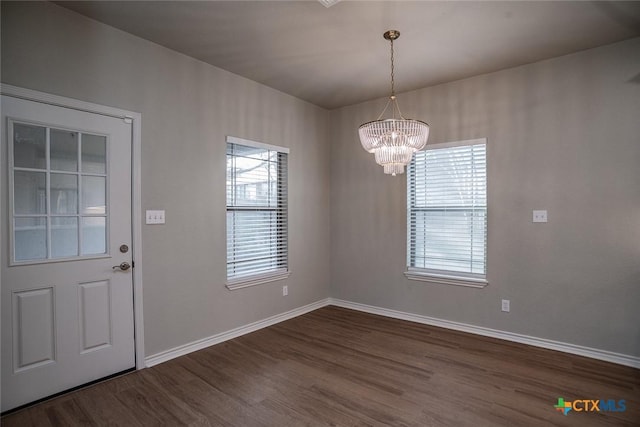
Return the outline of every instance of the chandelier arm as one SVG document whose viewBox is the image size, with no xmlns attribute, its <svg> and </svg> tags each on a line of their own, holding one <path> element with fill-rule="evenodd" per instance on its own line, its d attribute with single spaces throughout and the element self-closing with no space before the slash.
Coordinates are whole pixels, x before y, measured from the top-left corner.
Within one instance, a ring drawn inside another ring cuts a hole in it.
<svg viewBox="0 0 640 427">
<path fill-rule="evenodd" d="M 390 97 L 386 104 L 383 110 L 376 120 L 380 120 L 382 118 L 388 107 L 390 102 L 391 102 L 391 98 Z"/>
<path fill-rule="evenodd" d="M 396 109 L 397 109 L 400 119 L 405 120 L 404 116 L 403 116 L 398 103 L 397 100 L 394 100 L 394 104 Z"/>
</svg>

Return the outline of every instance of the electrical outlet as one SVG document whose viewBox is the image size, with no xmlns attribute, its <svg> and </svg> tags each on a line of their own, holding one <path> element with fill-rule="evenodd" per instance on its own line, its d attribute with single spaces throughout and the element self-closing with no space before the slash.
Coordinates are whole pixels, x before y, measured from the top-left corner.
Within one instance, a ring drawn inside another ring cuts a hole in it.
<svg viewBox="0 0 640 427">
<path fill-rule="evenodd" d="M 537 223 L 546 223 L 547 221 L 547 211 L 545 210 L 533 210 L 533 217 L 532 222 Z"/>
<path fill-rule="evenodd" d="M 502 303 L 501 306 L 502 312 L 510 312 L 510 300 L 502 299 Z"/>
<path fill-rule="evenodd" d="M 282 288 L 282 292 L 283 296 L 287 296 L 288 294 L 288 286 L 286 285 L 285 284 Z"/>
</svg>

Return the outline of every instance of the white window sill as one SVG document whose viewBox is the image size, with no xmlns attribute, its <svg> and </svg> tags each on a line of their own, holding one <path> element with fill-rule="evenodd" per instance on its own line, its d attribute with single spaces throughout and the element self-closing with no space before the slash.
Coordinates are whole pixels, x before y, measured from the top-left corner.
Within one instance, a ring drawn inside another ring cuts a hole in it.
<svg viewBox="0 0 640 427">
<path fill-rule="evenodd" d="M 231 290 L 235 290 L 258 285 L 271 282 L 285 279 L 289 277 L 291 271 L 285 270 L 261 275 L 251 276 L 235 279 L 229 280 L 226 285 L 227 289 Z"/>
<path fill-rule="evenodd" d="M 407 270 L 404 274 L 408 279 L 413 280 L 441 284 L 459 286 L 477 288 L 485 288 L 489 283 L 484 279 L 447 275 L 442 275 L 436 274 L 413 270 Z"/>
</svg>

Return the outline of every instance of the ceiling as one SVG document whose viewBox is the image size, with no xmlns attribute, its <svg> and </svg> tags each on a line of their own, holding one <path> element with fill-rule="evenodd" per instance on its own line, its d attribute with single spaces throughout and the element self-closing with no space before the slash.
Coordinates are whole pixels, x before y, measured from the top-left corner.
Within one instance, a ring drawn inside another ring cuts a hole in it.
<svg viewBox="0 0 640 427">
<path fill-rule="evenodd" d="M 402 36 L 394 43 L 396 91 L 403 92 L 537 61 L 640 36 L 640 2 L 521 1 L 501 2 L 469 1 L 342 1 L 328 8 L 316 1 L 65 1 L 56 3 L 94 19 L 325 108 L 331 109 L 388 95 L 390 88 L 389 43 L 381 35 L 389 29 L 398 29 Z"/>
</svg>

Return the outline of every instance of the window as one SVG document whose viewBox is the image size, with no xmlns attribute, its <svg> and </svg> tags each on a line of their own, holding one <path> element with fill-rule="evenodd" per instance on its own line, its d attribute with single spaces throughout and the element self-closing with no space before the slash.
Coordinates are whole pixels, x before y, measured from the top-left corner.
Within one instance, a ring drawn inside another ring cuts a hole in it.
<svg viewBox="0 0 640 427">
<path fill-rule="evenodd" d="M 407 259 L 408 271 L 404 274 L 411 279 L 475 287 L 486 287 L 487 217 L 486 139 L 474 140 L 428 146 L 426 150 L 416 153 L 409 167 L 407 176 L 408 196 L 408 242 Z"/>
<path fill-rule="evenodd" d="M 227 228 L 227 288 L 232 289 L 241 288 L 288 277 L 287 196 L 287 163 L 288 149 L 227 136 L 226 172 Z"/>
<path fill-rule="evenodd" d="M 13 139 L 9 145 L 11 234 L 11 264 L 28 264 L 102 256 L 107 253 L 107 228 L 109 223 L 107 196 L 107 136 L 13 121 L 9 120 L 9 133 Z"/>
</svg>

